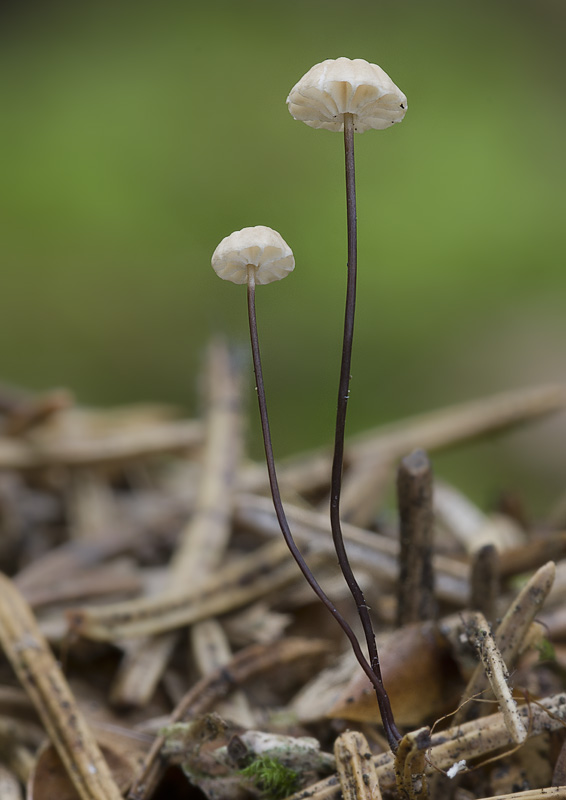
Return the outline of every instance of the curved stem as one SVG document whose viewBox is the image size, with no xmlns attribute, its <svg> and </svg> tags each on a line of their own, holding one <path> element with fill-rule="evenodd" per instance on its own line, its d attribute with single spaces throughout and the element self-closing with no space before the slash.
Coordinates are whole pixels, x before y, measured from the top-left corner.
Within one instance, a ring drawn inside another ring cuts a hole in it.
<svg viewBox="0 0 566 800">
<path fill-rule="evenodd" d="M 348 401 L 355 314 L 357 271 L 357 232 L 353 114 L 344 113 L 344 131 L 346 183 L 348 248 L 347 287 L 342 356 L 340 374 L 331 483 L 330 518 L 334 545 L 342 572 L 356 604 L 366 640 L 371 666 L 381 690 L 377 695 L 383 723 L 389 740 L 399 741 L 401 737 L 396 727 L 387 694 L 383 686 L 375 637 L 368 608 L 362 591 L 353 573 L 344 544 L 340 518 L 340 501 L 343 465 L 345 428 Z"/>
<path fill-rule="evenodd" d="M 270 431 L 258 335 L 255 302 L 255 266 L 248 265 L 247 299 L 250 335 L 253 361 L 264 446 L 270 486 L 275 512 L 285 541 L 292 555 L 310 586 L 341 627 L 349 640 L 357 660 L 374 687 L 376 692 L 386 734 L 392 749 L 396 750 L 400 737 L 394 725 L 385 723 L 389 719 L 382 710 L 382 706 L 389 708 L 390 722 L 393 721 L 388 699 L 380 677 L 374 671 L 363 654 L 359 643 L 353 631 L 313 576 L 294 540 L 288 524 L 282 503 L 277 479 Z"/>
</svg>

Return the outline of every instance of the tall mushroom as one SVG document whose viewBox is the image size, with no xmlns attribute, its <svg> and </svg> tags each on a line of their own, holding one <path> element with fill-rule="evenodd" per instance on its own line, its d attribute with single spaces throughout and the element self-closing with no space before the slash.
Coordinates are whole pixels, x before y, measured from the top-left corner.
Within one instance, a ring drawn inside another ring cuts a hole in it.
<svg viewBox="0 0 566 800">
<path fill-rule="evenodd" d="M 308 583 L 342 628 L 349 640 L 358 661 L 375 688 L 386 732 L 391 745 L 394 750 L 400 737 L 395 726 L 388 698 L 383 687 L 380 674 L 376 672 L 374 665 L 368 662 L 352 629 L 315 579 L 298 548 L 291 533 L 282 503 L 276 473 L 269 423 L 256 319 L 255 292 L 256 285 L 266 284 L 283 278 L 294 269 L 294 258 L 291 249 L 277 232 L 267 226 L 255 226 L 236 231 L 223 239 L 214 252 L 211 261 L 214 271 L 222 278 L 238 284 L 247 284 L 249 327 L 256 384 L 266 460 L 273 503 L 281 531 L 291 553 Z"/>
<path fill-rule="evenodd" d="M 346 181 L 348 253 L 347 289 L 343 341 L 338 396 L 331 484 L 330 518 L 334 545 L 342 571 L 356 603 L 366 639 L 371 666 L 381 686 L 381 674 L 375 637 L 369 613 L 363 594 L 350 566 L 343 539 L 340 518 L 340 499 L 342 478 L 345 426 L 348 401 L 355 312 L 357 269 L 357 235 L 354 146 L 354 132 L 361 133 L 370 129 L 382 130 L 402 120 L 407 108 L 407 99 L 381 68 L 362 59 L 339 58 L 325 61 L 312 67 L 291 90 L 287 99 L 288 108 L 294 118 L 304 122 L 311 127 L 344 132 Z M 400 738 L 394 723 L 385 689 L 377 694 L 381 715 L 390 745 L 394 748 Z"/>
</svg>

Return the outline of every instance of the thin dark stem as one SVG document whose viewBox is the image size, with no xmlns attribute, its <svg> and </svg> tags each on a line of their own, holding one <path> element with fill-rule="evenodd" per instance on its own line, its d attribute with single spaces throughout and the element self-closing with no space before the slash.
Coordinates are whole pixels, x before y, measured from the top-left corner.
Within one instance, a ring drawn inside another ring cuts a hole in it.
<svg viewBox="0 0 566 800">
<path fill-rule="evenodd" d="M 383 723 L 389 741 L 397 741 L 401 738 L 396 728 L 388 697 L 383 685 L 375 637 L 368 608 L 362 591 L 353 573 L 344 544 L 340 518 L 340 500 L 343 466 L 345 427 L 348 401 L 355 314 L 357 269 L 357 231 L 353 115 L 346 113 L 344 117 L 344 131 L 346 182 L 348 250 L 347 288 L 342 355 L 336 417 L 335 439 L 331 483 L 330 516 L 333 540 L 341 570 L 356 604 L 366 640 L 371 666 L 382 691 L 378 693 L 378 700 Z"/>
<path fill-rule="evenodd" d="M 353 631 L 313 576 L 294 540 L 288 524 L 282 503 L 276 473 L 268 416 L 258 336 L 255 303 L 255 267 L 248 266 L 248 286 L 247 290 L 249 325 L 254 368 L 265 454 L 274 509 L 285 541 L 307 582 L 341 627 L 349 640 L 357 660 L 374 687 L 376 692 L 386 734 L 392 750 L 396 750 L 400 737 L 394 725 L 388 698 L 385 692 L 380 676 L 377 676 L 365 657 Z M 389 717 L 384 716 L 383 707 L 389 708 Z"/>
</svg>

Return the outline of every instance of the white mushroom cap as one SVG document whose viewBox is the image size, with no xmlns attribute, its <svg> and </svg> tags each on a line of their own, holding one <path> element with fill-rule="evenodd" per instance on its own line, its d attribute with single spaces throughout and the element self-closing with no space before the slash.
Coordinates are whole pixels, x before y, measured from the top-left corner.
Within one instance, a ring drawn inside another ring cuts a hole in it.
<svg viewBox="0 0 566 800">
<path fill-rule="evenodd" d="M 279 233 L 269 227 L 261 226 L 247 227 L 233 233 L 223 239 L 217 247 L 212 256 L 212 267 L 220 277 L 238 284 L 246 284 L 248 277 L 248 266 L 255 266 L 255 283 L 266 284 L 283 278 L 294 269 L 295 264 L 292 251 Z"/>
<path fill-rule="evenodd" d="M 343 113 L 354 114 L 354 127 L 357 132 L 363 132 L 369 129 L 385 129 L 393 123 L 401 122 L 407 109 L 407 100 L 405 96 L 381 68 L 362 59 L 350 59 L 342 57 L 335 60 L 329 59 L 312 67 L 292 89 L 287 99 L 287 105 L 292 116 L 312 127 L 342 132 L 344 123 Z"/>
</svg>

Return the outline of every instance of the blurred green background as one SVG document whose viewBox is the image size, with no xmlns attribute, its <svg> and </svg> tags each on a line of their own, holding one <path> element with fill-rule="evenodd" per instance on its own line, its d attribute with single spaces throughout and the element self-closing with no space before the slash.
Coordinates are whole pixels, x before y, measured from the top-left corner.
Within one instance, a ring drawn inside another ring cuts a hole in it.
<svg viewBox="0 0 566 800">
<path fill-rule="evenodd" d="M 342 136 L 296 123 L 285 108 L 287 92 L 313 63 L 342 55 L 378 62 L 409 97 L 409 112 L 401 126 L 357 136 L 360 289 L 349 419 L 350 432 L 434 407 L 504 389 L 564 378 L 566 329 L 564 252 L 566 104 L 566 6 L 563 0 L 372 0 L 257 2 L 242 0 L 45 3 L 4 3 L 0 25 L 1 181 L 0 201 L 1 317 L 1 379 L 36 389 L 66 384 L 87 404 L 110 404 L 136 400 L 165 400 L 196 410 L 196 376 L 208 337 L 219 330 L 246 346 L 245 289 L 219 281 L 208 264 L 219 239 L 245 225 L 266 224 L 279 230 L 295 252 L 297 267 L 291 278 L 258 291 L 260 324 L 276 450 L 279 456 L 331 441 L 338 373 L 346 257 Z M 566 463 L 563 420 L 436 459 L 437 470 L 483 501 L 501 488 L 514 488 L 535 506 L 551 500 L 563 488 Z M 259 452 L 256 412 L 250 401 L 250 436 L 253 453 Z"/>
</svg>

